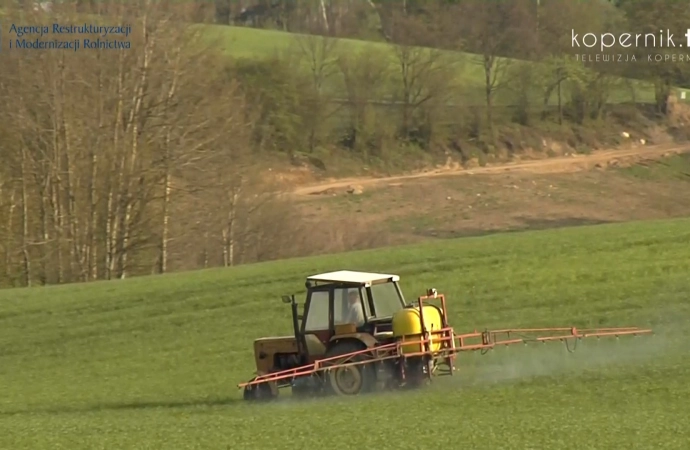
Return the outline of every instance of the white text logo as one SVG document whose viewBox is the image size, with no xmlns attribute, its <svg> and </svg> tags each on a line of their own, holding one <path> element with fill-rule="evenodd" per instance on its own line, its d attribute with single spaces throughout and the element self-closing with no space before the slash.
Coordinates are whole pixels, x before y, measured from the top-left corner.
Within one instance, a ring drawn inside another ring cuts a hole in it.
<svg viewBox="0 0 690 450">
<path fill-rule="evenodd" d="M 658 34 L 652 33 L 642 34 L 622 33 L 617 35 L 612 33 L 600 33 L 602 34 L 588 33 L 584 34 L 580 37 L 573 28 L 571 39 L 572 48 L 579 47 L 593 48 L 599 46 L 600 52 L 613 47 L 617 44 L 623 47 L 667 48 L 684 47 L 690 47 L 690 29 L 687 29 L 684 35 L 685 39 L 685 45 L 681 44 L 677 45 L 670 30 L 659 30 Z"/>
</svg>

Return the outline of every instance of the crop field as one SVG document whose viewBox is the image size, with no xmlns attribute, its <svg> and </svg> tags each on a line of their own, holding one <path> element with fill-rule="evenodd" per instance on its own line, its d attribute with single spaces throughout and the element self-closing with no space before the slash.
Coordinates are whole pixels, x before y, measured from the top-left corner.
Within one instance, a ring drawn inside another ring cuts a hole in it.
<svg viewBox="0 0 690 450">
<path fill-rule="evenodd" d="M 690 317 L 690 220 L 672 220 L 505 234 L 338 255 L 112 282 L 1 291 L 0 301 L 0 449 L 203 449 L 374 448 L 571 449 L 603 448 L 686 449 L 690 444 L 690 385 L 686 382 L 690 367 L 687 324 Z M 245 404 L 235 385 L 253 376 L 252 340 L 262 336 L 290 333 L 289 311 L 279 295 L 302 292 L 306 275 L 342 268 L 399 273 L 408 301 L 431 286 L 448 295 L 451 322 L 457 331 L 513 326 L 653 326 L 656 335 L 580 342 L 572 354 L 561 343 L 537 344 L 460 355 L 458 376 L 437 379 L 429 388 L 413 392 L 376 394 L 348 399 L 291 400 L 288 393 L 270 405 Z"/>
<path fill-rule="evenodd" d="M 386 77 L 388 88 L 395 82 L 397 66 L 395 48 L 387 43 L 349 39 L 339 39 L 324 52 L 319 37 L 296 34 L 279 31 L 230 26 L 196 25 L 197 29 L 202 29 L 206 38 L 215 45 L 219 45 L 226 54 L 239 58 L 258 59 L 273 57 L 296 58 L 299 62 L 299 54 L 307 57 L 297 64 L 307 70 L 311 53 L 314 49 L 328 61 L 332 61 L 340 55 L 351 57 L 367 52 L 372 52 L 378 60 L 386 62 L 392 76 Z M 457 87 L 458 95 L 451 96 L 450 103 L 464 106 L 473 105 L 483 105 L 484 74 L 480 57 L 469 53 L 442 51 L 439 63 L 449 67 L 456 76 L 453 84 Z M 632 102 L 649 103 L 654 102 L 654 87 L 652 83 L 633 80 L 618 79 L 611 87 L 610 103 Z M 523 88 L 515 86 L 500 90 L 496 93 L 495 106 L 515 105 L 515 94 Z M 337 68 L 325 83 L 325 88 L 332 96 L 346 98 L 346 91 L 339 79 Z M 543 92 L 537 88 L 534 93 L 533 103 L 540 106 L 543 101 Z M 557 101 L 556 96 L 552 96 L 550 104 L 555 105 Z M 514 60 L 515 64 L 533 64 Z M 381 98 L 376 100 L 390 100 L 390 98 Z M 534 82 L 535 87 L 542 84 Z M 325 72 L 331 72 L 330 68 Z"/>
</svg>

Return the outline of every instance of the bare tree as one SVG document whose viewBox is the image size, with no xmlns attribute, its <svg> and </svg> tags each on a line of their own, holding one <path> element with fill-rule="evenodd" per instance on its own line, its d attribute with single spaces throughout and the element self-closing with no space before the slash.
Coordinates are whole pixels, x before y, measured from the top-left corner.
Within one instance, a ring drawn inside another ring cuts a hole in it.
<svg viewBox="0 0 690 450">
<path fill-rule="evenodd" d="M 335 111 L 328 99 L 329 83 L 337 72 L 337 58 L 336 49 L 339 42 L 335 39 L 322 36 L 306 35 L 296 35 L 295 40 L 297 56 L 296 62 L 309 71 L 309 82 L 304 90 L 307 106 L 304 112 L 306 116 L 304 122 L 308 129 L 308 148 L 311 153 L 315 150 L 319 142 L 319 135 L 325 122 Z"/>
<path fill-rule="evenodd" d="M 563 0 L 547 0 L 540 6 L 538 28 L 539 37 L 537 49 L 539 60 L 543 63 L 535 67 L 542 72 L 535 76 L 541 81 L 535 84 L 542 90 L 543 118 L 546 116 L 552 96 L 556 94 L 557 102 L 557 115 L 559 124 L 563 124 L 564 118 L 563 114 L 564 103 L 569 96 L 569 85 L 577 85 L 585 79 L 589 70 L 573 53 L 581 50 L 573 47 L 571 39 L 571 30 L 576 30 L 579 35 L 585 30 L 589 32 L 602 32 L 608 28 L 605 19 L 609 5 L 599 4 L 588 4 Z M 614 31 L 609 28 L 609 32 Z"/>
<path fill-rule="evenodd" d="M 35 279 L 42 283 L 117 277 L 149 272 L 155 256 L 158 272 L 167 270 L 171 215 L 173 202 L 184 202 L 185 195 L 175 195 L 176 182 L 210 158 L 219 143 L 232 141 L 237 128 L 228 126 L 229 120 L 247 116 L 242 110 L 229 114 L 232 108 L 217 92 L 229 89 L 228 81 L 216 61 L 223 61 L 211 50 L 199 53 L 202 43 L 167 13 L 150 5 L 140 16 L 142 32 L 133 34 L 132 51 L 118 52 L 114 58 L 101 57 L 102 52 L 77 52 L 68 65 L 64 54 L 56 52 L 33 53 L 0 75 L 0 92 L 4 101 L 17 104 L 18 108 L 3 111 L 0 132 L 4 146 L 13 150 L 2 155 L 3 166 L 12 169 L 17 176 L 1 185 L 13 200 L 6 206 L 5 275 L 10 278 L 13 265 L 23 275 L 22 284 L 29 285 Z M 21 76 L 23 64 L 42 64 L 45 70 Z M 213 67 L 214 77 L 201 77 L 199 72 Z M 80 101 L 87 96 L 95 98 L 94 102 Z M 68 16 L 71 12 L 67 9 L 59 13 Z M 19 259 L 15 261 L 15 241 Z"/>
<path fill-rule="evenodd" d="M 418 46 L 419 42 L 433 41 L 434 37 L 429 32 L 429 26 L 416 18 L 397 15 L 395 21 L 395 26 L 393 36 L 395 43 L 391 47 L 397 71 L 396 81 L 397 87 L 394 92 L 393 98 L 399 103 L 401 112 L 401 122 L 398 134 L 404 139 L 410 139 L 418 130 L 418 126 L 414 124 L 417 114 L 425 104 L 434 100 L 439 100 L 443 103 L 454 77 L 452 57 L 443 51 L 438 49 Z"/>
<path fill-rule="evenodd" d="M 508 57 L 517 47 L 524 45 L 525 30 L 533 31 L 532 26 L 527 26 L 531 21 L 525 19 L 527 15 L 522 1 L 518 0 L 511 2 L 489 2 L 478 0 L 466 0 L 462 5 L 461 23 L 465 31 L 465 40 L 468 50 L 479 55 L 474 62 L 482 68 L 484 82 L 483 93 L 486 110 L 486 116 L 487 126 L 492 129 L 494 120 L 493 111 L 497 92 L 507 85 L 510 66 L 515 61 Z"/>
<path fill-rule="evenodd" d="M 628 20 L 629 28 L 635 29 L 635 33 L 644 35 L 645 46 L 635 46 L 633 54 L 639 58 L 639 64 L 629 65 L 638 75 L 642 74 L 653 81 L 655 86 L 656 107 L 659 112 L 666 114 L 668 110 L 667 106 L 675 84 L 685 81 L 690 73 L 682 58 L 672 57 L 662 63 L 648 61 L 648 55 L 652 53 L 660 55 L 664 58 L 679 50 L 667 46 L 663 39 L 659 43 L 659 30 L 668 30 L 677 37 L 683 36 L 687 28 L 686 19 L 690 14 L 690 4 L 685 2 L 666 2 L 659 0 L 641 0 L 633 2 L 628 0 L 622 0 L 621 7 L 625 12 Z M 647 36 L 651 36 L 652 40 L 648 40 Z"/>
<path fill-rule="evenodd" d="M 381 122 L 376 120 L 377 116 L 374 106 L 370 104 L 370 99 L 381 98 L 385 93 L 384 86 L 385 81 L 393 77 L 388 53 L 367 50 L 356 54 L 342 52 L 338 59 L 338 65 L 347 97 L 350 120 L 350 128 L 348 138 L 348 145 L 368 160 L 371 151 L 377 152 L 381 147 L 381 142 L 377 140 L 384 132 Z"/>
</svg>

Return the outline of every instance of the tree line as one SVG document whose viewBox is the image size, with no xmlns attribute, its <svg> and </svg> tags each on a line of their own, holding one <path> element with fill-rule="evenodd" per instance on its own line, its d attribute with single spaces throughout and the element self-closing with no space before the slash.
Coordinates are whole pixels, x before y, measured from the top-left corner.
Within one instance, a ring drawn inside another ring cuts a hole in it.
<svg viewBox="0 0 690 450">
<path fill-rule="evenodd" d="M 668 2 L 663 0 L 499 0 L 484 2 L 472 0 L 217 0 L 214 11 L 228 11 L 227 15 L 214 15 L 215 23 L 241 25 L 339 37 L 374 39 L 466 51 L 485 56 L 511 56 L 522 59 L 538 60 L 591 52 L 598 49 L 574 48 L 570 31 L 577 30 L 581 36 L 589 32 L 598 35 L 605 33 L 657 34 L 661 30 L 674 32 L 676 42 L 684 44 L 686 28 L 682 19 L 690 12 L 690 7 L 684 2 Z M 638 65 L 589 64 L 595 70 L 640 79 L 653 80 L 663 92 L 663 84 L 688 84 L 684 61 L 667 62 L 663 64 L 649 65 L 645 56 Z M 616 45 L 607 49 L 607 53 L 632 54 L 644 50 Z M 410 21 L 426 28 L 424 32 L 411 37 L 408 32 Z M 664 53 L 659 41 L 648 44 L 656 54 Z"/>
<path fill-rule="evenodd" d="M 87 11 L 134 24 L 130 51 L 63 51 L 3 52 L 0 79 L 0 171 L 0 286 L 28 286 L 116 278 L 243 263 L 386 244 L 385 238 L 350 219 L 305 218 L 302 211 L 279 193 L 265 169 L 270 164 L 299 163 L 304 157 L 319 165 L 336 151 L 365 162 L 394 160 L 412 148 L 424 152 L 455 149 L 468 159 L 467 140 L 487 142 L 506 124 L 530 125 L 539 121 L 582 124 L 602 117 L 622 75 L 654 82 L 658 111 L 663 114 L 672 86 L 685 81 L 683 63 L 617 65 L 574 61 L 570 29 L 587 31 L 679 29 L 687 6 L 678 1 L 661 8 L 655 0 L 613 3 L 561 0 L 511 1 L 307 1 L 256 3 L 271 12 L 260 25 L 311 33 L 295 36 L 290 47 L 265 59 L 230 58 L 201 28 L 189 28 L 189 22 L 216 21 L 221 3 L 209 5 L 155 2 L 138 5 L 106 2 L 55 5 L 55 12 L 66 23 Z M 339 38 L 365 36 L 372 16 L 391 45 L 350 51 Z M 30 6 L 5 6 L 6 18 L 28 24 L 49 20 Z M 459 70 L 476 73 L 478 84 L 456 76 Z M 449 50 L 474 52 L 472 60 Z M 253 4 L 246 3 L 235 15 L 246 14 Z"/>
</svg>

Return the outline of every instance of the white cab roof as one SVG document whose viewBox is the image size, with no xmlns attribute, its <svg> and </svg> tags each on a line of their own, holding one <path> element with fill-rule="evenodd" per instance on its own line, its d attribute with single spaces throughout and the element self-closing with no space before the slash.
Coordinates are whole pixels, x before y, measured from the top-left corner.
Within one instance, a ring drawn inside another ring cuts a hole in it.
<svg viewBox="0 0 690 450">
<path fill-rule="evenodd" d="M 359 284 L 367 286 L 372 284 L 374 282 L 384 281 L 391 282 L 399 281 L 399 276 L 391 274 L 370 273 L 344 270 L 310 276 L 306 279 L 310 281 L 331 282 L 337 282 Z"/>
</svg>

